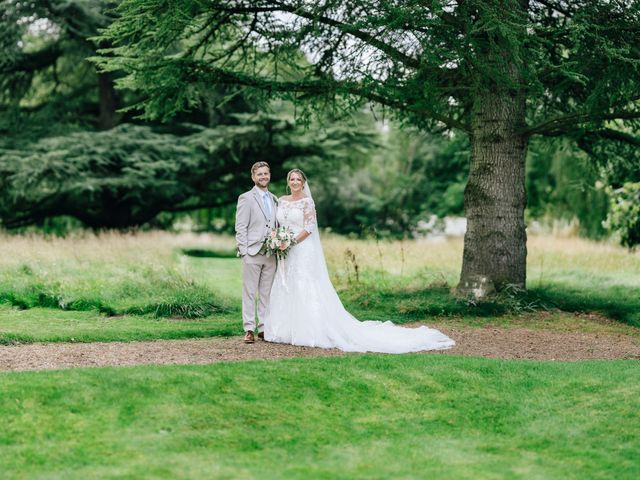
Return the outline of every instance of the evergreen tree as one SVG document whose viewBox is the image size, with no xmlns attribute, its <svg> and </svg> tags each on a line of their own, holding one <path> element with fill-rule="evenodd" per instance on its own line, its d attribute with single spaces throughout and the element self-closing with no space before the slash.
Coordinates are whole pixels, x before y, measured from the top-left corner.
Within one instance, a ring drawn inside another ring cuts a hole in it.
<svg viewBox="0 0 640 480">
<path fill-rule="evenodd" d="M 11 0 L 0 0 L 0 28 L 4 32 L 0 39 L 0 112 L 2 116 L 0 130 L 9 135 L 17 135 L 24 141 L 25 127 L 32 136 L 62 131 L 80 123 L 103 129 L 111 128 L 120 121 L 121 115 L 117 113 L 119 98 L 114 88 L 112 74 L 98 72 L 85 58 L 95 53 L 96 45 L 90 38 L 96 36 L 99 29 L 107 26 L 114 19 L 108 12 L 116 6 L 116 1 L 92 0 L 50 0 L 34 2 Z"/>
<path fill-rule="evenodd" d="M 599 164 L 592 161 L 587 154 L 566 138 L 554 140 L 536 138 L 530 145 L 527 166 L 527 184 L 528 200 L 527 211 L 529 218 L 538 219 L 544 222 L 557 219 L 563 219 L 569 221 L 578 220 L 579 235 L 598 240 L 607 233 L 602 223 L 607 219 L 609 198 L 603 187 L 607 180 Z"/>
<path fill-rule="evenodd" d="M 250 0 L 123 0 L 118 9 L 120 17 L 101 37 L 113 45 L 100 62 L 106 71 L 122 69 L 128 73 L 120 84 L 144 93 L 140 105 L 149 117 L 167 117 L 191 105 L 199 87 L 214 83 L 241 86 L 254 90 L 256 101 L 276 95 L 299 102 L 304 111 L 327 107 L 338 111 L 369 101 L 383 105 L 405 122 L 426 130 L 458 130 L 468 135 L 471 150 L 469 176 L 465 192 L 465 211 L 468 222 L 459 291 L 472 291 L 478 282 L 493 284 L 499 289 L 509 285 L 526 286 L 525 155 L 532 136 L 569 136 L 581 144 L 630 143 L 639 141 L 624 128 L 637 129 L 639 117 L 640 2 L 629 0 L 384 0 Z M 301 61 L 301 50 L 309 61 Z"/>
<path fill-rule="evenodd" d="M 178 135 L 160 131 L 149 126 L 123 124 L 104 132 L 78 132 L 63 136 L 46 137 L 28 146 L 26 150 L 0 149 L 0 220 L 4 226 L 12 228 L 33 224 L 48 218 L 64 215 L 73 216 L 93 228 L 125 228 L 144 224 L 161 212 L 178 212 L 223 206 L 234 202 L 250 183 L 248 167 L 253 161 L 264 159 L 269 160 L 275 177 L 284 176 L 283 163 L 308 158 L 332 159 L 335 150 L 344 151 L 347 144 L 368 142 L 367 136 L 345 135 L 340 127 L 323 131 L 302 132 L 289 121 L 271 115 L 236 115 L 238 124 L 208 128 L 192 124 L 181 124 L 182 134 Z"/>
<path fill-rule="evenodd" d="M 21 227 L 62 215 L 70 215 L 95 228 L 125 228 L 143 224 L 162 212 L 180 212 L 232 204 L 249 183 L 248 166 L 258 159 L 270 161 L 276 175 L 282 172 L 282 163 L 302 158 L 338 159 L 341 144 L 369 143 L 370 134 L 333 125 L 321 131 L 300 132 L 281 107 L 275 115 L 260 115 L 238 90 L 210 84 L 199 91 L 199 107 L 177 115 L 169 125 L 135 119 L 136 110 L 121 112 L 137 100 L 137 94 L 129 90 L 115 91 L 113 81 L 121 72 L 99 72 L 87 58 L 94 55 L 99 42 L 92 38 L 114 20 L 115 1 L 91 0 L 50 0 L 39 2 L 0 0 L 0 173 L 0 223 L 7 228 Z"/>
</svg>

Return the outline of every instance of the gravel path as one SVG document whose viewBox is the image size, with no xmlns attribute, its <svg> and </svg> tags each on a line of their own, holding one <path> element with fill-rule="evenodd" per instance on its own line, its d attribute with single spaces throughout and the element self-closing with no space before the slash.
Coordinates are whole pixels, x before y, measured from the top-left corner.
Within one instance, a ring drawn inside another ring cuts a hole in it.
<svg viewBox="0 0 640 480">
<path fill-rule="evenodd" d="M 250 345 L 243 344 L 241 337 L 188 340 L 165 340 L 146 342 L 76 343 L 46 343 L 0 346 L 0 370 L 11 371 L 148 364 L 203 364 L 221 361 L 264 360 L 287 358 L 344 355 L 341 351 L 261 342 Z M 450 350 L 429 353 L 478 356 L 491 358 L 572 361 L 588 359 L 640 359 L 640 341 L 639 337 L 622 334 L 559 332 L 521 328 L 479 327 L 436 327 L 457 341 L 456 346 Z"/>
</svg>

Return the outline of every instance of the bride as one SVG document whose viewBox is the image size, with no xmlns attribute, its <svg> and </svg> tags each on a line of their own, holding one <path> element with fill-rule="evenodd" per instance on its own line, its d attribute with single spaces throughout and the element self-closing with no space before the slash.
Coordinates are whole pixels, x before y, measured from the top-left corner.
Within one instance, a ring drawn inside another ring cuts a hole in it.
<svg viewBox="0 0 640 480">
<path fill-rule="evenodd" d="M 397 326 L 390 322 L 360 321 L 345 310 L 330 280 L 320 242 L 314 203 L 305 174 L 300 169 L 292 169 L 286 177 L 292 195 L 282 197 L 278 202 L 277 217 L 279 225 L 290 228 L 296 236 L 297 243 L 291 250 L 285 261 L 279 264 L 270 298 L 270 311 L 265 321 L 265 340 L 274 342 L 313 347 L 338 348 L 344 351 L 362 352 L 401 353 L 449 348 L 455 345 L 454 341 L 439 331 L 423 326 L 413 329 Z"/>
</svg>

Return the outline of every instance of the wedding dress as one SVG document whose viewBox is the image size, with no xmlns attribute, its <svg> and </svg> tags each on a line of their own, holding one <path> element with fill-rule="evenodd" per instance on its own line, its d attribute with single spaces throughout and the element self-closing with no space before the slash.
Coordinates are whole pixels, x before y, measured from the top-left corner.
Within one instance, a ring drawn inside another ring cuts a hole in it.
<svg viewBox="0 0 640 480">
<path fill-rule="evenodd" d="M 418 328 L 407 328 L 398 326 L 389 321 L 359 321 L 344 308 L 330 280 L 319 236 L 313 199 L 306 182 L 304 191 L 307 197 L 296 201 L 280 199 L 276 216 L 280 226 L 288 227 L 297 235 L 304 229 L 311 233 L 306 239 L 292 247 L 287 258 L 279 263 L 270 298 L 269 312 L 265 321 L 265 340 L 274 342 L 305 346 L 340 349 L 344 351 L 359 352 L 402 353 L 449 348 L 456 344 L 453 340 L 437 330 L 422 326 Z"/>
</svg>

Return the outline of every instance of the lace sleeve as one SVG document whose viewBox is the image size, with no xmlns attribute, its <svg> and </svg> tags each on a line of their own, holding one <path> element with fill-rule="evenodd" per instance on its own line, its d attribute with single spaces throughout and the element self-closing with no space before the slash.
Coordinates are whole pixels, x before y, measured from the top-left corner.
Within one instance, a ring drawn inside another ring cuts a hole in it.
<svg viewBox="0 0 640 480">
<path fill-rule="evenodd" d="M 316 212 L 314 203 L 312 199 L 308 199 L 308 200 L 304 202 L 303 213 L 303 227 L 310 235 L 315 230 L 317 222 Z"/>
</svg>

